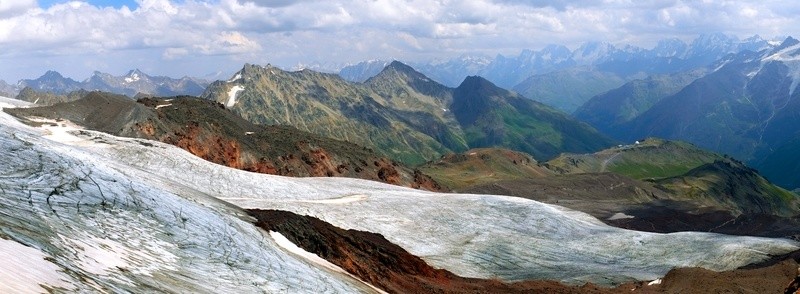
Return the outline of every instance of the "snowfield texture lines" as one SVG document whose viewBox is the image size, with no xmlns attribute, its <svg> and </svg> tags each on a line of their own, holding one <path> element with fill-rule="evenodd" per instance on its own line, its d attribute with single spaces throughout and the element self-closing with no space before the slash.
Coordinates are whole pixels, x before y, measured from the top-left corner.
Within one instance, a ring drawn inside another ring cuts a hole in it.
<svg viewBox="0 0 800 294">
<path fill-rule="evenodd" d="M 534 279 L 554 279 L 572 283 L 590 282 L 608 284 L 624 281 L 658 279 L 673 267 L 702 267 L 714 270 L 728 270 L 762 260 L 773 254 L 781 254 L 798 249 L 798 243 L 789 240 L 741 237 L 692 232 L 668 234 L 646 233 L 613 228 L 586 214 L 557 206 L 519 198 L 499 196 L 444 194 L 427 192 L 362 180 L 341 178 L 290 178 L 245 172 L 209 163 L 176 148 L 151 141 L 151 147 L 140 145 L 138 140 L 119 138 L 89 131 L 92 136 L 109 143 L 109 148 L 86 147 L 106 158 L 116 158 L 122 166 L 133 166 L 150 174 L 164 175 L 171 181 L 164 186 L 187 184 L 204 193 L 246 208 L 285 210 L 316 217 L 339 227 L 380 233 L 390 241 L 421 257 L 435 267 L 447 269 L 461 276 L 511 280 Z"/>
<path fill-rule="evenodd" d="M 369 287 L 344 275 L 319 268 L 282 250 L 274 241 L 252 225 L 244 212 L 179 182 L 168 178 L 180 170 L 163 170 L 159 175 L 143 171 L 91 152 L 91 148 L 106 149 L 110 145 L 81 143 L 76 146 L 65 145 L 42 137 L 43 131 L 20 125 L 4 113 L 0 113 L 0 145 L 3 149 L 0 169 L 0 237 L 18 243 L 39 252 L 20 257 L 25 265 L 46 273 L 40 282 L 46 287 L 72 292 L 133 292 L 150 291 L 186 293 L 244 293 L 269 292 L 314 293 L 375 292 Z M 121 143 L 132 146 L 147 142 L 131 140 Z M 85 141 L 95 141 L 99 137 L 91 132 Z M 4 264 L 0 272 L 8 272 L 14 265 Z M 142 149 L 130 149 L 131 153 L 146 151 Z M 51 257 L 40 261 L 37 255 Z M 19 284 L 15 289 L 28 289 Z M 74 136 L 84 131 L 73 131 Z"/>
</svg>

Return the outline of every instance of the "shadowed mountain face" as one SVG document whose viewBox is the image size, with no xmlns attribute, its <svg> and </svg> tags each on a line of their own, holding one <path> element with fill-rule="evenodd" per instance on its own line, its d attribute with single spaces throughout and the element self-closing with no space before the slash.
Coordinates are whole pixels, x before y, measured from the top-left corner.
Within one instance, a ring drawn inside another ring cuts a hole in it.
<svg viewBox="0 0 800 294">
<path fill-rule="evenodd" d="M 537 102 L 525 98 L 515 93 L 500 88 L 480 77 L 469 77 L 453 92 L 454 99 L 452 111 L 464 130 L 469 144 L 472 148 L 498 146 L 532 154 L 536 158 L 547 159 L 552 158 L 563 152 L 586 152 L 568 150 L 599 150 L 614 144 L 614 141 L 598 134 L 592 127 L 571 118 L 567 115 Z"/>
<path fill-rule="evenodd" d="M 448 152 L 459 152 L 476 147 L 499 146 L 524 151 L 540 158 L 551 158 L 561 152 L 591 152 L 612 145 L 612 141 L 585 124 L 579 122 L 560 112 L 497 87 L 482 78 L 469 77 L 455 90 L 439 84 L 399 62 L 392 62 L 381 73 L 362 84 L 348 82 L 337 76 L 310 71 L 286 72 L 276 68 L 247 65 L 229 81 L 216 81 L 203 93 L 205 98 L 222 103 L 253 123 L 290 125 L 319 135 L 351 141 L 374 149 L 401 162 L 418 164 L 435 159 Z"/>
<path fill-rule="evenodd" d="M 626 138 L 627 135 L 619 133 L 618 126 L 635 118 L 649 109 L 663 98 L 674 94 L 698 78 L 707 73 L 711 69 L 698 69 L 691 71 L 666 75 L 656 75 L 643 79 L 633 80 L 617 88 L 590 98 L 573 113 L 576 118 L 588 123 L 602 132 L 616 138 Z"/>
<path fill-rule="evenodd" d="M 197 156 L 222 165 L 255 172 L 292 176 L 335 176 L 361 178 L 417 188 L 438 190 L 439 186 L 422 173 L 409 169 L 366 148 L 349 143 L 325 138 L 284 126 L 259 126 L 242 119 L 215 102 L 188 97 L 177 97 L 166 99 L 141 99 L 137 102 L 120 95 L 92 92 L 80 100 L 46 107 L 6 110 L 19 117 L 32 116 L 67 120 L 88 128 L 122 136 L 152 139 L 175 145 Z"/>
</svg>

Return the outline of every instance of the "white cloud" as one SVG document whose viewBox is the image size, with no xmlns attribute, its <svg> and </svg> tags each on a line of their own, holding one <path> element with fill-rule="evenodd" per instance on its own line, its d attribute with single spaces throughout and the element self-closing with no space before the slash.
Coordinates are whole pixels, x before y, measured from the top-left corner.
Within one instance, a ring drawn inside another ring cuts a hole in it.
<svg viewBox="0 0 800 294">
<path fill-rule="evenodd" d="M 8 17 L 20 14 L 25 12 L 26 10 L 34 8 L 37 6 L 36 0 L 4 0 L 0 2 L 0 18 Z"/>
<path fill-rule="evenodd" d="M 73 56 L 99 58 L 118 55 L 114 52 L 137 52 L 137 56 L 148 56 L 154 60 L 184 61 L 206 66 L 210 72 L 234 62 L 272 63 L 285 66 L 316 61 L 347 63 L 372 58 L 397 58 L 407 60 L 450 56 L 471 52 L 493 55 L 499 53 L 513 54 L 527 48 L 537 49 L 553 42 L 573 47 L 585 41 L 629 42 L 642 46 L 653 46 L 658 39 L 676 37 L 686 40 L 702 33 L 721 32 L 745 37 L 756 33 L 765 36 L 798 35 L 800 2 L 766 0 L 757 2 L 725 0 L 690 1 L 670 0 L 534 0 L 437 0 L 330 0 L 137 0 L 138 8 L 101 8 L 82 2 L 69 2 L 44 9 L 37 7 L 35 0 L 0 0 L 0 78 L 9 76 L 20 77 L 8 64 L 46 55 L 51 60 Z M 111 67 L 122 61 L 104 60 Z M 77 64 L 96 64 L 101 62 L 81 62 Z"/>
</svg>

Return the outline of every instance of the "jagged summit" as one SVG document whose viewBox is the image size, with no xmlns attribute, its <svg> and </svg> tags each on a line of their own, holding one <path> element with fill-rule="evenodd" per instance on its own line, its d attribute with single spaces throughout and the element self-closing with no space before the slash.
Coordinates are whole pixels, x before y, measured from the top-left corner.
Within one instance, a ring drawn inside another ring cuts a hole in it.
<svg viewBox="0 0 800 294">
<path fill-rule="evenodd" d="M 778 46 L 774 48 L 771 52 L 776 53 L 780 51 L 800 43 L 798 40 L 790 36 L 789 36 Z"/>
</svg>

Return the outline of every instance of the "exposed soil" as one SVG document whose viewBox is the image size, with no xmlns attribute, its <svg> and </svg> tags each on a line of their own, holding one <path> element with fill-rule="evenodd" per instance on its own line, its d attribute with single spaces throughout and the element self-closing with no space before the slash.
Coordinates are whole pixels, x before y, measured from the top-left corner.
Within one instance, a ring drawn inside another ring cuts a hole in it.
<svg viewBox="0 0 800 294">
<path fill-rule="evenodd" d="M 670 270 L 660 283 L 639 282 L 623 284 L 614 288 L 604 288 L 589 284 L 581 286 L 569 286 L 556 281 L 526 281 L 507 283 L 498 280 L 466 278 L 458 276 L 446 270 L 433 268 L 420 259 L 388 241 L 381 235 L 368 232 L 341 229 L 313 217 L 298 215 L 290 212 L 270 210 L 247 210 L 257 220 L 256 225 L 265 230 L 279 232 L 301 248 L 318 255 L 368 283 L 391 293 L 782 293 L 797 283 L 798 271 L 797 259 L 800 255 L 800 251 L 773 259 L 747 268 L 724 272 L 715 272 L 698 268 L 687 268 Z"/>
<path fill-rule="evenodd" d="M 177 146 L 197 156 L 212 162 L 247 171 L 297 177 L 347 177 L 367 179 L 398 185 L 435 191 L 445 190 L 428 176 L 377 154 L 371 150 L 351 143 L 322 137 L 286 126 L 262 126 L 253 124 L 227 110 L 220 103 L 189 97 L 174 97 L 165 99 L 145 98 L 133 101 L 124 96 L 92 91 L 80 100 L 45 107 L 9 109 L 5 110 L 18 117 L 36 116 L 54 119 L 66 119 L 87 128 L 121 136 L 142 138 L 160 141 Z"/>
</svg>

